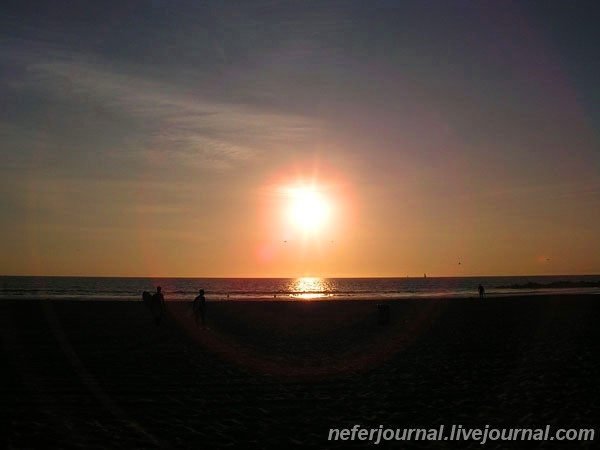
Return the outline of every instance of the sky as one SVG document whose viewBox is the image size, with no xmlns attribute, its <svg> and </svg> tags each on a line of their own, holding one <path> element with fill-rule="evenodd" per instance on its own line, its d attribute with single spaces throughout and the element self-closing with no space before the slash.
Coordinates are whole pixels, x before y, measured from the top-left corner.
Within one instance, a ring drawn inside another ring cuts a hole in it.
<svg viewBox="0 0 600 450">
<path fill-rule="evenodd" d="M 576 1 L 296 1 L 91 1 L 86 2 L 48 1 L 9 2 L 0 15 L 0 227 L 1 238 L 0 275 L 224 277 L 357 277 L 600 274 L 600 109 L 599 68 L 600 10 L 594 2 Z"/>
</svg>

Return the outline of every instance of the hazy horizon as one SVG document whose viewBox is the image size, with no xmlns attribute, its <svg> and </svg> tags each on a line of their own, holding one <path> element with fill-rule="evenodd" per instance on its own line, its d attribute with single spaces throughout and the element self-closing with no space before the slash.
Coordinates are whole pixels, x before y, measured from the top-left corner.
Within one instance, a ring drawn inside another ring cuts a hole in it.
<svg viewBox="0 0 600 450">
<path fill-rule="evenodd" d="M 211 277 L 241 278 L 348 277 L 576 275 L 600 274 L 600 98 L 597 51 L 599 7 L 590 2 L 437 2 L 373 0 L 347 1 L 160 2 L 13 2 L 0 17 L 0 97 L 4 106 L 0 112 L 0 230 L 3 240 L 0 273 L 12 276 Z"/>
<path fill-rule="evenodd" d="M 329 277 L 309 276 L 291 277 L 241 276 L 237 277 L 229 276 L 171 276 L 149 275 L 130 276 L 92 275 L 26 275 L 0 274 L 0 277 L 9 278 L 114 278 L 151 279 L 155 280 L 166 279 L 239 279 L 284 279 L 288 280 L 313 279 L 410 279 L 463 278 L 473 278 L 477 279 L 492 278 L 541 278 L 545 277 L 550 278 L 558 278 L 563 277 L 567 278 L 578 277 L 595 277 L 600 276 L 600 273 L 580 273 L 578 274 L 531 274 L 509 275 L 471 275 L 449 276 L 431 274 L 387 276 L 345 276 Z"/>
</svg>

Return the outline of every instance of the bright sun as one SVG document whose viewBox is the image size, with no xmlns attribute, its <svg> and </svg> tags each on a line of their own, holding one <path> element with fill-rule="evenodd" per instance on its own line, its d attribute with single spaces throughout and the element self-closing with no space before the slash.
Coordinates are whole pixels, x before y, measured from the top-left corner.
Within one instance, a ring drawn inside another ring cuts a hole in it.
<svg viewBox="0 0 600 450">
<path fill-rule="evenodd" d="M 321 228 L 326 222 L 330 213 L 330 206 L 328 202 L 321 192 L 315 187 L 300 186 L 290 189 L 289 217 L 293 224 L 304 231 L 315 231 Z"/>
</svg>

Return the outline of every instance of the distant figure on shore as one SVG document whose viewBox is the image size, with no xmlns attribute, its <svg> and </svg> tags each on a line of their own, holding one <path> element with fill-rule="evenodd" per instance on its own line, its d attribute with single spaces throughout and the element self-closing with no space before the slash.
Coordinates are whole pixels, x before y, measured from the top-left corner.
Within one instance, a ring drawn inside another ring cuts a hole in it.
<svg viewBox="0 0 600 450">
<path fill-rule="evenodd" d="M 151 309 L 157 326 L 160 324 L 163 318 L 166 313 L 166 309 L 164 297 L 161 287 L 157 285 L 156 292 L 152 297 L 152 307 Z"/>
<path fill-rule="evenodd" d="M 482 284 L 479 284 L 478 288 L 480 300 L 481 298 L 482 300 L 485 296 L 485 290 Z"/>
<path fill-rule="evenodd" d="M 193 304 L 193 311 L 195 319 L 196 326 L 198 326 L 199 320 L 200 319 L 204 328 L 205 323 L 206 305 L 205 301 L 204 290 L 200 288 L 199 295 L 194 299 Z"/>
</svg>

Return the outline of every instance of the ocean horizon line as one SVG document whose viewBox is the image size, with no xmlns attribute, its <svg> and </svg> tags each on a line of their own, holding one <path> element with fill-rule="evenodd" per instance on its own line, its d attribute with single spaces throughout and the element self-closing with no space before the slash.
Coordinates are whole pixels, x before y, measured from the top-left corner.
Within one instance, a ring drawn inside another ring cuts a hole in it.
<svg viewBox="0 0 600 450">
<path fill-rule="evenodd" d="M 576 273 L 538 274 L 481 275 L 430 275 L 426 273 L 422 275 L 402 275 L 392 276 L 385 275 L 335 276 L 304 275 L 300 276 L 183 276 L 179 276 L 125 275 L 49 275 L 0 274 L 0 278 L 93 278 L 108 279 L 112 278 L 129 279 L 257 279 L 274 280 L 278 279 L 283 280 L 308 278 L 319 279 L 407 279 L 435 278 L 439 279 L 466 278 L 516 278 L 539 277 L 587 277 L 600 276 L 600 272 L 596 273 Z"/>
<path fill-rule="evenodd" d="M 334 300 L 359 299 L 426 298 L 477 296 L 480 286 L 484 287 L 485 295 L 500 296 L 520 294 L 559 293 L 575 292 L 600 293 L 600 275 L 570 275 L 548 276 L 541 276 L 403 277 L 320 278 L 316 277 L 284 278 L 165 277 L 138 277 L 0 276 L 0 298 L 79 298 L 83 299 L 102 298 L 132 299 L 141 298 L 143 291 L 154 291 L 158 285 L 170 300 L 181 300 L 193 298 L 202 288 L 209 298 L 217 300 L 252 299 L 329 299 Z"/>
</svg>

